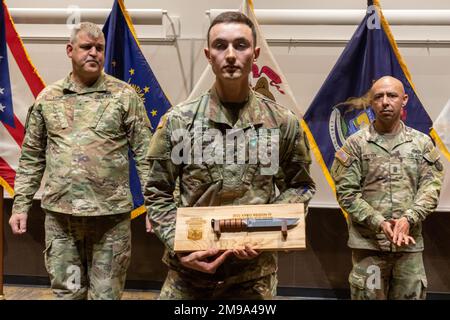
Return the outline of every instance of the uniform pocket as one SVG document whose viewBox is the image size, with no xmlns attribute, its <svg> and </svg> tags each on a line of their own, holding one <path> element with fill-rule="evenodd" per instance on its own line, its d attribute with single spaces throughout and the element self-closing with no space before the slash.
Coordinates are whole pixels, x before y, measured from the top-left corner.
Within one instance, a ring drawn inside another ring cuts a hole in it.
<svg viewBox="0 0 450 320">
<path fill-rule="evenodd" d="M 68 244 L 68 239 L 54 238 L 46 242 L 46 247 L 44 251 L 44 257 L 45 267 L 49 275 L 51 282 L 53 288 L 66 288 L 67 284 L 67 278 L 70 273 L 70 267 L 79 266 L 79 259 L 76 254 Z"/>
<path fill-rule="evenodd" d="M 98 104 L 96 113 L 92 120 L 90 127 L 92 128 L 96 128 L 99 126 L 100 120 L 102 117 L 109 104 L 109 101 L 103 101 L 105 102 L 96 103 Z"/>
<path fill-rule="evenodd" d="M 120 135 L 122 131 L 121 128 L 123 121 L 123 117 L 121 104 L 119 101 L 115 101 L 111 99 L 105 99 L 101 101 L 92 101 L 93 108 L 97 107 L 97 111 L 94 116 L 91 123 L 90 127 L 97 132 L 106 134 L 109 136 L 115 136 Z"/>
<path fill-rule="evenodd" d="M 366 181 L 375 181 L 379 180 L 379 177 L 383 177 L 384 180 L 389 174 L 389 158 L 380 156 L 375 153 L 365 153 L 361 155 L 362 163 L 362 175 L 366 177 Z"/>
<path fill-rule="evenodd" d="M 354 271 L 352 271 L 349 276 L 349 281 L 350 285 L 359 290 L 364 290 L 366 286 L 366 276 L 359 274 Z"/>
<path fill-rule="evenodd" d="M 422 277 L 421 280 L 422 285 L 422 289 L 420 294 L 420 298 L 421 300 L 425 300 L 426 298 L 428 284 L 427 279 L 426 277 Z"/>
<path fill-rule="evenodd" d="M 245 165 L 245 168 L 242 175 L 241 180 L 244 183 L 248 185 L 252 184 L 252 182 L 256 173 L 260 170 L 260 167 L 257 165 L 253 165 L 247 164 L 249 165 Z"/>
<path fill-rule="evenodd" d="M 49 274 L 51 273 L 50 271 L 49 256 L 49 252 L 51 249 L 52 245 L 52 241 L 48 241 L 47 240 L 46 247 L 43 252 L 44 256 L 44 260 L 45 266 L 46 269 Z"/>
<path fill-rule="evenodd" d="M 52 103 L 47 103 L 42 106 L 42 111 L 45 119 L 46 127 L 49 132 L 62 130 L 68 127 L 68 122 L 65 113 L 65 106 L 64 102 L 50 102 Z"/>
<path fill-rule="evenodd" d="M 258 162 L 260 166 L 260 174 L 262 175 L 271 176 L 276 175 L 280 166 L 280 146 L 281 140 L 279 129 L 274 129 L 268 129 L 260 131 L 258 141 Z M 293 162 L 301 162 L 305 159 L 300 158 L 298 152 L 294 152 L 292 159 Z M 294 150 L 298 148 L 297 145 Z M 264 134 L 262 133 L 267 132 Z"/>
<path fill-rule="evenodd" d="M 209 166 L 202 164 L 190 164 L 185 166 L 183 170 L 185 174 L 183 181 L 184 184 L 189 185 L 190 189 L 193 190 L 204 189 L 204 187 L 212 184 L 213 182 L 221 180 L 222 176 L 217 166 L 211 165 L 213 166 Z"/>
<path fill-rule="evenodd" d="M 420 156 L 414 154 L 411 154 L 407 155 L 402 159 L 403 163 L 402 167 L 405 173 L 409 175 L 417 175 L 418 170 L 420 161 Z"/>
<path fill-rule="evenodd" d="M 112 276 L 117 277 L 122 275 L 127 272 L 131 259 L 131 235 L 127 233 L 127 235 L 114 241 L 112 248 L 113 253 L 112 270 Z"/>
</svg>

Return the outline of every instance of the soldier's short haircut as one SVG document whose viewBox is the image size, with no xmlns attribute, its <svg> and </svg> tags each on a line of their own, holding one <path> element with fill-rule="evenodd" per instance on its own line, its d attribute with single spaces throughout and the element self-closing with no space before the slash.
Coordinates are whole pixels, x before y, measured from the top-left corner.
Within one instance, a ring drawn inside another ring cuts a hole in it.
<svg viewBox="0 0 450 320">
<path fill-rule="evenodd" d="M 207 43 L 209 48 L 210 43 L 209 41 L 210 31 L 212 27 L 218 24 L 225 23 L 232 23 L 245 24 L 251 29 L 253 38 L 254 46 L 256 46 L 257 38 L 256 33 L 256 29 L 252 21 L 244 14 L 240 12 L 234 11 L 227 11 L 218 15 L 212 22 L 208 30 L 207 35 Z"/>
<path fill-rule="evenodd" d="M 99 28 L 97 24 L 90 22 L 82 22 L 78 24 L 72 29 L 72 31 L 70 39 L 70 43 L 74 44 L 76 42 L 78 33 L 81 31 L 85 32 L 85 33 L 91 37 L 96 39 L 100 38 L 104 38 L 104 36 L 103 31 Z"/>
</svg>

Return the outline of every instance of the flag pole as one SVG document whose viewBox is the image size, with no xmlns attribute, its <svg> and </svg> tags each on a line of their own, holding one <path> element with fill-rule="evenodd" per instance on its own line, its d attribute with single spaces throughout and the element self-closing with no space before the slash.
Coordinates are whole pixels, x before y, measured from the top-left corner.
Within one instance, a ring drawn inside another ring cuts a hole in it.
<svg viewBox="0 0 450 320">
<path fill-rule="evenodd" d="M 3 282 L 4 262 L 4 258 L 3 254 L 4 254 L 3 248 L 4 230 L 4 190 L 2 185 L 0 185 L 0 300 L 4 300 Z"/>
</svg>

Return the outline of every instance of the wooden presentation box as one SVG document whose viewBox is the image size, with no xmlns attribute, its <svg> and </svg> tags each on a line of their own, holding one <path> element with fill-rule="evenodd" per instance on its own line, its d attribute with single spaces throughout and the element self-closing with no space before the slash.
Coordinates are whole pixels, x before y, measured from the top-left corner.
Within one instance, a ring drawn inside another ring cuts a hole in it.
<svg viewBox="0 0 450 320">
<path fill-rule="evenodd" d="M 277 204 L 255 205 L 224 206 L 208 207 L 189 207 L 177 209 L 176 227 L 174 245 L 175 252 L 187 252 L 205 250 L 209 248 L 218 248 L 222 250 L 238 248 L 248 244 L 259 250 L 298 250 L 306 248 L 305 235 L 305 227 L 304 206 L 301 202 L 294 204 Z M 295 226 L 288 228 L 283 235 L 282 228 L 275 230 L 230 232 L 215 233 L 214 229 L 211 222 L 212 219 L 245 219 L 247 218 L 265 219 L 270 218 L 297 218 L 298 222 Z"/>
</svg>

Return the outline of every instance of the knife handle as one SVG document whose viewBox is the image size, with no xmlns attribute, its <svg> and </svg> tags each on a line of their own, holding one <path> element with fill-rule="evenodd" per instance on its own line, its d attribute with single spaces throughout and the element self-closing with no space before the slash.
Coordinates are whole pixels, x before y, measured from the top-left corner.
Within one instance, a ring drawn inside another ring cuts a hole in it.
<svg viewBox="0 0 450 320">
<path fill-rule="evenodd" d="M 243 219 L 218 219 L 220 220 L 211 219 L 211 224 L 214 229 L 217 229 L 217 225 L 219 229 L 214 231 L 225 232 L 239 232 L 247 230 L 247 226 Z"/>
</svg>

